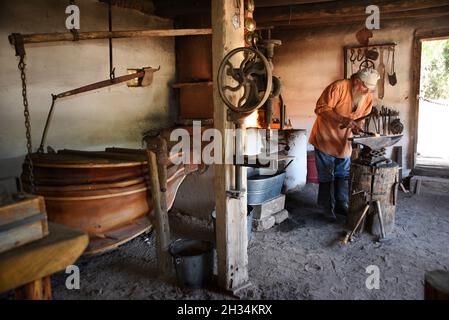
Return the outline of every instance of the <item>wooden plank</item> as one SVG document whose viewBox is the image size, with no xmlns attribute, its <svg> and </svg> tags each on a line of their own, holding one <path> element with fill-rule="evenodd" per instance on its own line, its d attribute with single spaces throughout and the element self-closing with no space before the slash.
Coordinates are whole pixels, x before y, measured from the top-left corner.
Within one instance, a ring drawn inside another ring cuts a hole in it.
<svg viewBox="0 0 449 320">
<path fill-rule="evenodd" d="M 288 6 L 283 6 L 267 8 L 261 8 L 255 11 L 255 18 L 258 23 L 263 24 L 269 21 L 289 21 L 303 19 L 327 19 L 346 18 L 349 16 L 361 16 L 365 14 L 365 10 L 368 5 L 375 5 L 379 6 L 382 19 L 386 14 L 395 13 L 411 10 L 427 9 L 449 5 L 449 0 L 411 0 L 407 1 L 403 0 L 399 1 L 383 0 L 374 0 L 367 2 L 356 0 L 343 0 L 333 2 Z"/>
<path fill-rule="evenodd" d="M 23 219 L 31 216 L 36 214 L 46 212 L 44 198 L 39 196 L 31 196 L 27 195 L 26 197 L 11 204 L 0 207 L 0 226 L 11 223 L 15 221 Z"/>
<path fill-rule="evenodd" d="M 73 264 L 83 252 L 87 246 L 88 242 L 88 236 L 84 232 L 53 223 L 49 223 L 49 235 L 42 239 L 4 253 L 0 255 L 0 292 L 2 292 L 19 287 L 36 280 L 49 276 L 54 273 L 63 270 L 68 266 Z"/>
<path fill-rule="evenodd" d="M 212 86 L 213 84 L 213 82 L 212 81 L 209 81 L 205 82 L 199 82 L 181 83 L 174 84 L 173 83 L 172 88 L 179 88 L 201 86 Z"/>
<path fill-rule="evenodd" d="M 239 199 L 234 199 L 227 196 L 226 191 L 231 189 L 233 181 L 233 166 L 225 164 L 214 164 L 214 184 L 217 220 L 216 221 L 216 233 L 218 264 L 218 283 L 221 288 L 235 292 L 248 283 L 248 265 L 246 219 L 246 195 Z M 244 37 L 243 22 L 237 29 L 232 25 L 232 18 L 236 11 L 236 2 L 225 0 L 212 0 L 212 27 L 213 31 L 212 42 L 213 64 L 213 79 L 217 79 L 218 69 L 224 57 L 230 50 L 244 45 Z M 233 128 L 233 124 L 227 121 L 227 108 L 220 98 L 217 84 L 214 80 L 214 127 L 220 131 L 224 140 L 222 146 L 223 163 L 225 158 L 225 150 L 233 150 L 233 139 L 225 134 L 225 130 Z M 240 21 L 243 21 L 243 10 L 240 10 Z M 243 1 L 239 0 L 240 8 L 243 8 Z M 246 168 L 241 175 L 246 177 Z M 246 178 L 242 187 L 246 189 Z"/>
<path fill-rule="evenodd" d="M 169 253 L 170 239 L 170 229 L 167 209 L 166 198 L 161 196 L 161 186 L 159 177 L 158 162 L 156 153 L 147 149 L 149 168 L 149 172 L 151 180 L 151 192 L 153 204 L 153 209 L 155 216 L 156 246 L 159 275 L 165 278 L 170 278 L 174 273 L 172 258 Z"/>
<path fill-rule="evenodd" d="M 399 168 L 397 164 L 393 166 L 385 166 L 376 168 L 376 174 L 378 175 L 373 176 L 373 185 L 372 190 L 373 194 L 372 201 L 380 200 L 382 214 L 385 233 L 386 236 L 391 235 L 394 229 L 396 208 L 395 197 L 397 194 L 397 189 L 399 186 L 398 170 Z M 377 214 L 377 210 L 374 210 L 375 214 L 370 215 L 370 231 L 373 235 L 380 236 L 381 234 L 379 219 Z"/>
<path fill-rule="evenodd" d="M 84 253 L 84 255 L 94 255 L 105 252 L 115 249 L 121 245 L 142 234 L 152 229 L 152 224 L 149 216 L 145 216 L 131 222 L 130 224 L 126 225 L 114 230 L 109 231 L 104 234 L 96 234 L 91 236 L 88 247 Z"/>
<path fill-rule="evenodd" d="M 361 216 L 365 207 L 370 200 L 371 185 L 372 179 L 373 168 L 369 166 L 366 166 L 355 163 L 352 163 L 350 169 L 350 182 L 349 205 L 347 221 L 347 228 L 351 230 L 355 228 L 357 222 Z M 364 226 L 364 222 L 361 223 L 360 231 L 363 231 Z"/>
<path fill-rule="evenodd" d="M 305 27 L 328 26 L 333 26 L 337 25 L 358 23 L 366 21 L 368 16 L 361 11 L 354 15 L 338 15 L 326 17 L 305 18 L 282 20 L 262 20 L 258 22 L 260 26 L 268 26 L 273 25 L 277 27 L 289 26 L 292 27 Z M 398 12 L 383 13 L 381 10 L 381 23 L 389 21 L 413 19 L 434 18 L 448 16 L 449 14 L 449 6 L 445 6 L 415 10 L 410 10 Z"/>
<path fill-rule="evenodd" d="M 171 37 L 193 35 L 206 35 L 211 34 L 211 29 L 205 28 L 203 29 L 172 29 L 150 30 L 117 31 L 102 31 L 80 32 L 78 35 L 78 40 L 92 40 L 101 39 L 124 38 L 160 37 Z M 31 43 L 56 42 L 61 41 L 73 41 L 74 37 L 72 33 L 68 32 L 63 33 L 53 33 L 31 34 L 26 34 L 22 35 L 24 44 Z M 14 38 L 10 34 L 9 38 L 10 44 L 14 44 Z"/>
<path fill-rule="evenodd" d="M 47 218 L 46 214 L 37 214 L 30 217 L 25 218 L 0 227 L 0 253 L 8 251 L 26 244 L 43 238 L 48 235 Z"/>
</svg>

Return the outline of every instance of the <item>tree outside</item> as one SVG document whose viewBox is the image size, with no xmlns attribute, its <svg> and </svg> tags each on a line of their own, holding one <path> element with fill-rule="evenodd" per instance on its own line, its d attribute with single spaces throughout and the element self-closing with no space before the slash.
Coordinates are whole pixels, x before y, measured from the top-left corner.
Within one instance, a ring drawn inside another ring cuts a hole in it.
<svg viewBox="0 0 449 320">
<path fill-rule="evenodd" d="M 437 100 L 449 100 L 449 40 L 437 40 L 433 41 L 427 41 L 423 42 L 422 51 L 421 92 L 421 96 L 428 99 Z"/>
</svg>

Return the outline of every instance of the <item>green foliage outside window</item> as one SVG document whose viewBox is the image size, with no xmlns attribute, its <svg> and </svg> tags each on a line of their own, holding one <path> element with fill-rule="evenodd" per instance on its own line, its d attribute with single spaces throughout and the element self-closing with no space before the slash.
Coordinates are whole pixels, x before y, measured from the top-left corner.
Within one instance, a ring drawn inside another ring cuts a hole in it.
<svg viewBox="0 0 449 320">
<path fill-rule="evenodd" d="M 421 91 L 421 96 L 428 99 L 437 100 L 449 100 L 449 40 L 439 40 L 435 41 L 427 41 L 423 42 L 422 50 Z"/>
</svg>

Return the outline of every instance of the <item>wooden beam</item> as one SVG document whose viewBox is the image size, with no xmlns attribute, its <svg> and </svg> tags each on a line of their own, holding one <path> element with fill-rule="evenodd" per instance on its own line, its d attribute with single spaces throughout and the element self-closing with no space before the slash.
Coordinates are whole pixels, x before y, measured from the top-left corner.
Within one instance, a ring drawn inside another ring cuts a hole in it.
<svg viewBox="0 0 449 320">
<path fill-rule="evenodd" d="M 158 167 L 164 165 L 158 164 L 157 154 L 152 150 L 147 149 L 149 172 L 151 183 L 151 193 L 153 204 L 153 208 L 155 216 L 156 242 L 156 247 L 158 266 L 159 276 L 165 279 L 168 279 L 172 277 L 174 273 L 172 259 L 169 252 L 170 240 L 170 231 L 168 213 L 166 201 L 166 189 L 160 187 L 162 186 L 166 186 L 166 170 Z M 161 184 L 160 178 L 165 179 Z M 165 171 L 165 175 L 159 174 Z"/>
<path fill-rule="evenodd" d="M 211 0 L 192 0 L 188 1 L 184 0 L 153 0 L 155 7 L 155 13 L 157 16 L 173 18 L 179 16 L 185 16 L 211 12 Z"/>
<path fill-rule="evenodd" d="M 300 19 L 288 21 L 267 21 L 259 25 L 260 27 L 274 25 L 277 27 L 286 27 L 290 26 L 295 27 L 308 27 L 327 26 L 331 26 L 358 23 L 366 21 L 367 15 L 358 15 L 354 16 L 339 17 L 338 16 L 326 18 Z M 414 19 L 433 18 L 449 16 L 449 5 L 446 6 L 427 9 L 403 11 L 404 12 L 389 13 L 381 14 L 381 23 L 387 21 Z"/>
<path fill-rule="evenodd" d="M 153 37 L 170 37 L 183 36 L 206 35 L 211 34 L 212 30 L 208 28 L 204 29 L 171 29 L 149 30 L 118 31 L 102 31 L 80 32 L 78 35 L 76 40 L 90 40 L 116 38 L 130 38 Z M 24 44 L 31 43 L 53 42 L 64 41 L 74 41 L 74 35 L 69 32 L 64 33 L 54 33 L 32 34 L 28 34 L 22 35 Z M 14 44 L 14 38 L 11 34 L 8 39 L 13 46 Z"/>
<path fill-rule="evenodd" d="M 386 14 L 395 13 L 412 10 L 418 10 L 442 7 L 449 5 L 449 0 L 412 0 L 408 1 L 402 0 L 371 0 L 367 1 L 363 0 L 340 0 L 338 1 L 312 4 L 289 6 L 283 6 L 267 8 L 260 8 L 255 10 L 254 14 L 256 21 L 260 24 L 265 24 L 266 22 L 317 19 L 332 19 L 343 18 L 366 15 L 365 10 L 368 5 L 375 5 L 379 6 L 381 17 Z"/>
<path fill-rule="evenodd" d="M 107 4 L 111 1 L 111 4 L 118 7 L 137 10 L 143 13 L 151 15 L 154 14 L 154 6 L 152 2 L 153 1 L 141 0 L 99 0 L 99 1 Z"/>
<path fill-rule="evenodd" d="M 321 3 L 328 2 L 333 2 L 336 0 L 255 0 L 255 7 L 257 11 L 257 8 L 271 7 L 282 6 L 287 6 L 303 4 Z"/>
<path fill-rule="evenodd" d="M 247 212 L 245 195 L 239 199 L 229 197 L 226 191 L 231 189 L 234 178 L 234 167 L 228 164 L 216 164 L 214 168 L 214 184 L 216 208 L 216 235 L 218 262 L 218 282 L 219 286 L 236 294 L 237 291 L 248 284 L 248 266 L 246 219 Z M 232 23 L 232 18 L 236 13 L 236 1 L 222 0 L 212 0 L 212 29 L 213 79 L 217 79 L 219 67 L 225 55 L 234 48 L 244 46 L 244 34 L 243 23 L 236 29 Z M 226 129 L 230 129 L 235 126 L 227 120 L 227 108 L 220 97 L 216 80 L 214 83 L 214 127 L 221 132 L 223 141 L 222 159 L 224 163 L 226 150 L 233 150 L 233 139 L 225 134 Z M 243 10 L 240 10 L 240 21 L 243 21 Z M 246 189 L 246 178 L 244 178 L 242 187 Z M 242 176 L 246 177 L 246 170 L 243 170 Z M 243 1 L 240 0 L 240 8 L 243 8 Z"/>
</svg>

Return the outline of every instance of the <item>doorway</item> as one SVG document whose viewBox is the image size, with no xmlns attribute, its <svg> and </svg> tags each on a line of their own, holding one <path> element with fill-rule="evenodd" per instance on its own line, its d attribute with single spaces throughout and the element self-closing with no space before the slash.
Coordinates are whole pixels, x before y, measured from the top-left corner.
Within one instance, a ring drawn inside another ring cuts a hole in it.
<svg viewBox="0 0 449 320">
<path fill-rule="evenodd" d="M 418 127 L 415 170 L 422 170 L 427 171 L 425 175 L 435 175 L 435 171 L 441 171 L 447 173 L 449 168 L 449 144 L 448 140 L 449 118 L 449 37 L 420 39 L 420 70 L 418 104 Z"/>
</svg>

